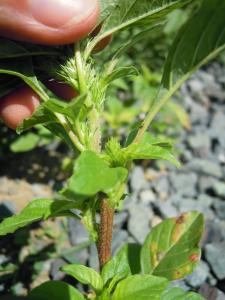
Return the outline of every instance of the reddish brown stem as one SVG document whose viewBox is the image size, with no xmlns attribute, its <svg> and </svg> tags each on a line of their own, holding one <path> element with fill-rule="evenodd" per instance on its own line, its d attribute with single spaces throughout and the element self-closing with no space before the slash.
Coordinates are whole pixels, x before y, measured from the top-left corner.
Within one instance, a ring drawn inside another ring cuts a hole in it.
<svg viewBox="0 0 225 300">
<path fill-rule="evenodd" d="M 100 265 L 101 269 L 109 260 L 111 256 L 111 246 L 112 238 L 113 226 L 114 214 L 114 210 L 110 205 L 107 199 L 102 199 L 100 205 L 100 226 L 99 231 L 98 248 L 98 252 Z"/>
</svg>

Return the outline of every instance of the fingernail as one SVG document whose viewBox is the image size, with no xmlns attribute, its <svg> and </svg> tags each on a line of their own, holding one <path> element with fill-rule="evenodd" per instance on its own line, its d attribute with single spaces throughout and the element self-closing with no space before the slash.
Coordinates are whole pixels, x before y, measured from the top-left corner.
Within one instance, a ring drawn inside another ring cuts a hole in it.
<svg viewBox="0 0 225 300">
<path fill-rule="evenodd" d="M 30 11 L 33 17 L 39 22 L 50 27 L 57 28 L 62 26 L 73 20 L 73 23 L 79 23 L 87 18 L 96 8 L 97 4 L 97 0 L 30 0 Z"/>
</svg>

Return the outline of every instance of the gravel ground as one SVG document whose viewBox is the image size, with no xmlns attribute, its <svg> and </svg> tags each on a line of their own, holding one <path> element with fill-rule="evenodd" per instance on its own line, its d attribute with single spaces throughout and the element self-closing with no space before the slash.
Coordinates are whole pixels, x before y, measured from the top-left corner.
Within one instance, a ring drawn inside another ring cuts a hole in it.
<svg viewBox="0 0 225 300">
<path fill-rule="evenodd" d="M 122 243 L 129 242 L 142 243 L 151 227 L 157 224 L 163 219 L 191 210 L 198 210 L 204 213 L 206 221 L 206 229 L 202 243 L 203 251 L 202 260 L 194 273 L 184 280 L 175 282 L 175 284 L 187 290 L 198 290 L 209 300 L 225 300 L 225 160 L 225 70 L 217 63 L 213 63 L 205 69 L 197 72 L 183 87 L 179 96 L 183 101 L 186 109 L 189 113 L 192 126 L 189 131 L 182 130 L 177 148 L 181 154 L 182 167 L 178 169 L 168 164 L 162 165 L 158 163 L 136 165 L 131 173 L 128 190 L 133 195 L 126 198 L 123 211 L 117 214 L 115 220 L 115 229 L 112 248 L 114 253 Z M 18 181 L 6 183 L 6 177 L 0 177 L 0 215 L 8 212 L 13 213 L 19 209 L 9 196 L 15 197 L 17 187 L 22 193 L 27 183 Z M 75 256 L 67 253 L 66 260 L 73 262 L 77 260 L 83 263 L 87 263 L 96 269 L 98 265 L 97 254 L 94 246 L 77 251 Z M 69 240 L 71 245 L 76 247 L 87 242 L 88 238 L 83 227 L 74 220 L 69 220 L 68 224 Z M 65 256 L 45 263 L 45 275 L 48 271 L 51 279 L 61 279 L 64 275 L 58 270 L 65 262 Z M 45 184 L 30 183 L 30 187 L 26 188 L 26 200 L 32 196 L 47 196 L 52 193 Z M 7 192 L 7 184 L 12 186 Z M 4 256 L 0 255 L 0 263 Z"/>
</svg>

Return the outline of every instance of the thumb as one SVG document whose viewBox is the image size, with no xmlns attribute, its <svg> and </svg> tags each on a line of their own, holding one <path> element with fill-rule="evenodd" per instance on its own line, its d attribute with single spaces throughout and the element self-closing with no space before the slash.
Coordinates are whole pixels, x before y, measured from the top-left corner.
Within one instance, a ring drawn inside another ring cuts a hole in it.
<svg viewBox="0 0 225 300">
<path fill-rule="evenodd" d="M 99 13 L 99 7 L 98 0 L 18 0 L 1 0 L 0 5 L 0 35 L 15 39 L 22 40 L 35 43 L 52 45 L 72 43 L 80 39 L 90 33 L 96 25 Z"/>
</svg>

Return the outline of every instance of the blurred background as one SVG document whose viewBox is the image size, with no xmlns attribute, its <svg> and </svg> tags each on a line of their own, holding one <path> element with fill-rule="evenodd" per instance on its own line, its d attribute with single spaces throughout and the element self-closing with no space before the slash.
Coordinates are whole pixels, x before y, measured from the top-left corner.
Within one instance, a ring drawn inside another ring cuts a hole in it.
<svg viewBox="0 0 225 300">
<path fill-rule="evenodd" d="M 205 233 L 202 242 L 203 251 L 202 260 L 195 272 L 183 281 L 178 281 L 174 284 L 188 290 L 199 291 L 207 299 L 225 300 L 225 67 L 225 55 L 222 55 L 201 70 L 197 71 L 158 115 L 151 127 L 151 132 L 160 137 L 169 139 L 174 143 L 177 156 L 183 165 L 179 170 L 165 161 L 139 161 L 133 168 L 127 188 L 127 196 L 124 202 L 123 211 L 116 214 L 113 244 L 113 253 L 124 243 L 142 243 L 151 227 L 159 223 L 162 219 L 174 216 L 186 211 L 195 210 L 204 212 L 206 223 Z M 13 300 L 12 295 L 24 295 L 30 289 L 49 279 L 64 279 L 70 281 L 59 269 L 66 263 L 80 262 L 98 270 L 98 260 L 95 246 L 90 244 L 86 231 L 79 222 L 73 219 L 60 219 L 37 223 L 0 239 L 0 298 Z M 19 212 L 34 198 L 51 197 L 61 187 L 70 175 L 73 161 L 71 151 L 44 127 L 38 126 L 31 131 L 18 136 L 11 130 L 0 124 L 0 220 Z M 108 93 L 103 129 L 105 139 L 110 136 L 126 136 L 131 122 L 141 120 L 153 99 L 161 80 L 162 69 L 169 45 L 178 29 L 187 18 L 191 11 L 191 7 L 187 10 L 176 10 L 169 17 L 166 27 L 150 33 L 149 37 L 135 45 L 124 55 L 121 65 L 135 65 L 139 71 L 139 76 L 125 80 L 117 80 Z M 124 43 L 131 33 L 127 31 L 113 38 L 115 43 Z M 107 49 L 95 57 L 101 62 L 107 55 Z M 4 297 L 10 294 L 9 298 Z"/>
</svg>

